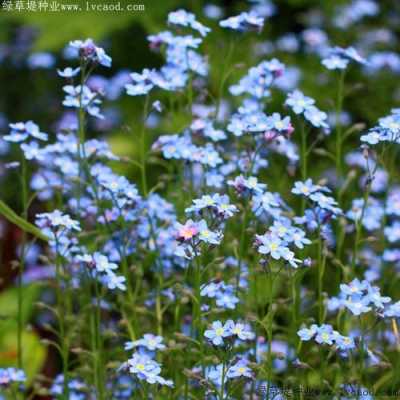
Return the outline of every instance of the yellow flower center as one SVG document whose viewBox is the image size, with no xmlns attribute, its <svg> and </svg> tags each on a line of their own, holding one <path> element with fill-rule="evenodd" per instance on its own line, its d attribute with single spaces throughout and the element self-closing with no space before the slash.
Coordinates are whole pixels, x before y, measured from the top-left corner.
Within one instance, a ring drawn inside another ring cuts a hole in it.
<svg viewBox="0 0 400 400">
<path fill-rule="evenodd" d="M 302 192 L 306 194 L 307 193 L 309 193 L 309 188 L 307 186 L 303 186 L 301 190 Z"/>
<path fill-rule="evenodd" d="M 145 366 L 142 364 L 137 364 L 136 367 L 136 369 L 140 371 L 144 371 L 145 370 Z"/>
<path fill-rule="evenodd" d="M 224 330 L 221 326 L 221 328 L 217 328 L 215 332 L 217 336 L 222 336 L 223 332 L 224 334 Z"/>
</svg>

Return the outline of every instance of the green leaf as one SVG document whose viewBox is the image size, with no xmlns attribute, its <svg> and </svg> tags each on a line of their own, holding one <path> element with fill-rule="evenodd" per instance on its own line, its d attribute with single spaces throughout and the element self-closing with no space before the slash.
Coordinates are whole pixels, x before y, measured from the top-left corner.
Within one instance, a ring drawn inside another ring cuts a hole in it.
<svg viewBox="0 0 400 400">
<path fill-rule="evenodd" d="M 11 329 L 16 328 L 17 324 L 18 308 L 18 288 L 10 288 L 0 294 L 0 332 Z M 33 284 L 21 287 L 23 291 L 22 314 L 23 325 L 25 325 L 31 317 L 34 303 L 37 299 L 40 292 L 41 285 L 38 283 Z"/>
<path fill-rule="evenodd" d="M 70 41 L 76 39 L 83 39 L 90 37 L 95 40 L 100 40 L 121 29 L 126 29 L 131 25 L 136 23 L 142 25 L 147 32 L 155 32 L 164 28 L 165 18 L 168 12 L 174 10 L 180 4 L 179 0 L 167 0 L 156 3 L 151 0 L 143 0 L 139 3 L 144 5 L 146 10 L 142 11 L 109 12 L 88 10 L 86 6 L 86 1 L 80 0 L 73 3 L 80 5 L 80 11 L 61 11 L 55 12 L 49 11 L 34 12 L 25 10 L 3 13 L 2 18 L 11 23 L 17 22 L 35 27 L 39 30 L 40 34 L 35 44 L 35 50 L 40 51 L 59 50 Z"/>
<path fill-rule="evenodd" d="M 18 305 L 18 288 L 10 288 L 0 294 L 0 367 L 4 367 L 17 366 L 18 359 L 17 342 L 17 327 Z M 22 359 L 24 370 L 27 375 L 29 385 L 34 377 L 39 373 L 43 365 L 46 355 L 46 348 L 40 341 L 40 339 L 36 333 L 25 330 L 22 333 Z M 41 284 L 37 283 L 23 287 L 22 320 L 25 327 L 32 315 L 34 303 L 38 298 L 41 288 Z"/>
<path fill-rule="evenodd" d="M 49 238 L 41 232 L 38 228 L 31 224 L 27 221 L 19 216 L 0 199 L 0 214 L 4 216 L 7 220 L 16 225 L 25 232 L 30 233 L 40 239 L 48 242 Z"/>
<path fill-rule="evenodd" d="M 23 368 L 27 376 L 27 387 L 31 384 L 33 380 L 40 372 L 43 366 L 46 356 L 47 351 L 45 345 L 40 340 L 39 336 L 33 332 L 24 331 L 22 334 L 22 360 Z M 9 330 L 5 332 L 2 332 L 0 340 L 0 367 L 17 367 L 17 340 L 16 342 L 17 332 L 14 330 Z"/>
</svg>

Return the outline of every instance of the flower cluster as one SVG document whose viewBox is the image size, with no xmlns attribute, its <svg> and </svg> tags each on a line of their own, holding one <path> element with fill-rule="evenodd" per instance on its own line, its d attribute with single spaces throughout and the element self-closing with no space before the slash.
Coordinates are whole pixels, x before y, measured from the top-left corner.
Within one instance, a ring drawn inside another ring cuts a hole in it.
<svg viewBox="0 0 400 400">
<path fill-rule="evenodd" d="M 23 121 L 12 123 L 0 112 L 0 179 L 13 185 L 0 203 L 0 237 L 6 245 L 0 304 L 15 304 L 3 317 L 4 347 L 15 341 L 3 354 L 16 358 L 0 371 L 0 398 L 46 395 L 56 399 L 199 399 L 222 400 L 266 398 L 285 399 L 284 381 L 300 387 L 306 383 L 336 394 L 353 384 L 357 389 L 398 388 L 399 375 L 380 372 L 398 368 L 400 302 L 396 296 L 400 266 L 400 188 L 397 170 L 400 139 L 400 109 L 395 107 L 398 92 L 386 93 L 385 74 L 400 74 L 400 57 L 396 52 L 395 9 L 384 30 L 377 26 L 377 17 L 387 9 L 374 0 L 355 0 L 330 7 L 329 35 L 322 29 L 328 22 L 324 8 L 302 7 L 295 31 L 282 33 L 272 26 L 265 39 L 260 34 L 269 16 L 271 25 L 281 17 L 282 7 L 267 0 L 258 0 L 229 16 L 225 7 L 207 3 L 202 17 L 183 9 L 169 10 L 166 30 L 153 33 L 153 19 L 146 14 L 147 43 L 154 61 L 147 68 L 138 59 L 139 71 L 114 70 L 121 63 L 91 39 L 70 41 L 59 59 L 50 54 L 25 51 L 27 31 L 6 49 L 0 42 L 0 68 L 30 68 L 19 76 L 35 77 L 35 69 L 49 70 L 60 85 L 60 118 L 43 131 L 41 107 L 25 108 Z M 373 16 L 371 27 L 354 32 L 352 46 L 343 48 L 333 42 L 336 27 L 347 28 Z M 29 365 L 33 350 L 38 361 L 57 359 L 50 382 L 43 382 L 39 367 Z M 376 92 L 376 102 L 366 112 L 360 105 L 377 84 L 385 93 Z M 53 95 L 46 98 L 46 120 L 53 117 Z M 282 27 L 292 18 L 284 13 Z M 106 77 L 97 74 L 107 67 Z"/>
<path fill-rule="evenodd" d="M 89 272 L 94 269 L 95 273 L 93 274 L 111 290 L 119 289 L 123 291 L 127 289 L 125 283 L 126 279 L 124 276 L 120 276 L 116 275 L 114 271 L 119 267 L 114 263 L 110 263 L 107 257 L 97 252 L 92 255 L 88 254 L 78 255 L 77 260 L 87 266 Z"/>
<path fill-rule="evenodd" d="M 26 380 L 26 376 L 23 370 L 10 367 L 8 368 L 0 368 L 0 387 L 7 387 L 13 384 L 14 383 L 18 383 L 20 384 L 25 382 Z"/>
<path fill-rule="evenodd" d="M 225 345 L 227 341 L 231 341 L 235 339 L 238 339 L 242 341 L 252 340 L 255 336 L 248 325 L 240 322 L 235 323 L 233 320 L 229 320 L 224 323 L 220 321 L 214 321 L 209 329 L 204 332 L 204 336 L 215 346 L 221 346 Z"/>
<path fill-rule="evenodd" d="M 160 376 L 161 370 L 161 366 L 154 358 L 154 352 L 157 350 L 164 350 L 165 346 L 162 342 L 162 337 L 149 334 L 145 334 L 142 339 L 132 342 L 126 343 L 125 348 L 127 350 L 134 348 L 139 348 L 139 351 L 135 352 L 127 362 L 122 365 L 120 369 L 126 369 L 140 381 L 145 381 L 150 384 L 157 384 L 172 387 L 174 383 L 170 380 L 167 380 Z"/>
<path fill-rule="evenodd" d="M 300 329 L 297 333 L 302 341 L 308 341 L 312 339 L 319 344 L 335 345 L 339 350 L 351 350 L 355 348 L 355 343 L 353 338 L 346 336 L 341 335 L 341 334 L 333 329 L 331 325 L 325 324 L 319 326 L 314 324 L 309 328 L 304 328 Z"/>
<path fill-rule="evenodd" d="M 290 220 L 284 217 L 275 220 L 274 222 L 267 232 L 263 235 L 256 235 L 256 245 L 259 253 L 263 255 L 271 258 L 274 260 L 283 260 L 296 269 L 302 261 L 299 259 L 295 258 L 295 253 L 289 249 L 291 245 L 299 249 L 303 249 L 305 245 L 311 244 L 311 241 L 305 237 L 305 232 L 301 229 L 292 225 Z"/>
<path fill-rule="evenodd" d="M 233 285 L 230 285 L 223 282 L 211 282 L 202 286 L 201 291 L 201 296 L 214 299 L 217 306 L 225 309 L 235 309 L 239 299 L 235 294 L 235 289 Z"/>
<path fill-rule="evenodd" d="M 366 280 L 361 281 L 356 278 L 348 284 L 340 284 L 340 295 L 336 298 L 332 298 L 329 300 L 328 307 L 332 310 L 339 308 L 347 308 L 353 315 L 358 316 L 373 310 L 379 316 L 389 302 L 391 302 L 391 298 L 380 294 L 380 290 L 377 286 L 373 286 Z"/>
</svg>

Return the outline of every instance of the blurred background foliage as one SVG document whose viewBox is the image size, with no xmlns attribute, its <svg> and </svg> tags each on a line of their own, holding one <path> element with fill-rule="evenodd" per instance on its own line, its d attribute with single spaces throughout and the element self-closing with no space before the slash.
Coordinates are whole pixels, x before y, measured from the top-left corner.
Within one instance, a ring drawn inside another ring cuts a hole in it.
<svg viewBox="0 0 400 400">
<path fill-rule="evenodd" d="M 288 66 L 297 68 L 300 72 L 298 86 L 308 95 L 315 98 L 320 108 L 325 111 L 333 111 L 337 90 L 337 74 L 327 72 L 321 65 L 320 58 L 303 50 L 301 40 L 299 51 L 289 52 L 276 49 L 271 53 L 260 56 L 255 50 L 255 43 L 274 43 L 289 32 L 300 38 L 303 31 L 309 28 L 320 28 L 325 32 L 332 45 L 348 46 L 358 44 L 369 31 L 383 28 L 391 30 L 395 39 L 383 45 L 385 50 L 398 51 L 400 1 L 379 1 L 380 13 L 376 16 L 365 18 L 360 22 L 343 29 L 338 28 L 332 21 L 339 8 L 352 3 L 348 0 L 328 1 L 300 0 L 281 0 L 274 3 L 274 13 L 267 19 L 262 33 L 235 34 L 219 29 L 217 21 L 205 18 L 204 10 L 207 5 L 213 4 L 221 7 L 221 18 L 236 14 L 249 8 L 250 2 L 233 0 L 216 1 L 202 0 L 165 0 L 161 1 L 144 0 L 135 2 L 122 0 L 122 4 L 143 4 L 146 10 L 128 13 L 104 12 L 1 12 L 0 46 L 6 46 L 7 50 L 0 65 L 0 79 L 2 90 L 0 101 L 0 114 L 8 121 L 34 120 L 45 132 L 54 133 L 56 121 L 62 116 L 63 81 L 56 75 L 56 69 L 70 65 L 70 61 L 62 58 L 62 51 L 70 40 L 90 37 L 99 42 L 113 58 L 112 70 L 98 70 L 99 74 L 111 79 L 119 70 L 140 71 L 144 68 L 160 67 L 164 62 L 162 54 L 150 50 L 146 39 L 147 35 L 168 29 L 166 22 L 168 12 L 183 7 L 193 12 L 213 30 L 202 45 L 201 52 L 207 54 L 210 65 L 209 93 L 202 94 L 207 103 L 217 96 L 230 41 L 235 40 L 235 48 L 232 58 L 232 71 L 228 84 L 235 82 L 252 66 L 261 60 L 276 57 Z M 389 71 L 379 72 L 371 76 L 361 73 L 359 68 L 352 68 L 347 74 L 346 81 L 353 82 L 346 87 L 348 98 L 343 107 L 352 114 L 352 123 L 362 122 L 369 126 L 393 107 L 400 96 L 397 90 L 397 76 Z M 108 104 L 113 112 L 119 113 L 119 123 L 110 126 L 107 137 L 117 155 L 135 156 L 135 130 L 142 112 L 143 98 L 134 98 L 123 95 Z M 154 137 L 162 133 L 177 133 L 190 122 L 187 113 L 179 111 L 187 100 L 185 93 L 179 93 L 176 97 L 175 111 L 172 118 L 166 118 L 151 132 Z M 32 68 L 28 66 L 30 54 L 50 53 L 56 57 L 52 68 Z M 284 94 L 276 92 L 267 107 L 273 111 L 280 111 Z M 134 178 L 137 173 L 133 167 L 119 164 L 115 167 Z M 171 104 L 171 94 L 158 92 L 152 98 Z M 14 199 L 15 185 L 9 185 L 3 196 L 9 199 Z M 91 135 L 97 138 L 100 133 L 91 125 Z M 81 6 L 85 8 L 86 1 L 81 1 Z M 108 3 L 103 1 L 92 1 L 92 3 Z M 6 123 L 0 129 L 6 131 Z M 74 1 L 64 3 L 78 3 Z"/>
<path fill-rule="evenodd" d="M 366 33 L 374 29 L 389 29 L 394 37 L 382 47 L 398 53 L 400 1 L 380 0 L 381 11 L 378 16 L 365 19 L 360 23 L 341 30 L 331 23 L 336 9 L 350 1 L 279 0 L 275 2 L 276 12 L 267 20 L 262 34 L 251 33 L 239 36 L 219 29 L 217 21 L 204 18 L 204 7 L 210 3 L 220 6 L 225 17 L 247 10 L 250 3 L 243 1 L 190 0 L 140 0 L 135 3 L 145 4 L 145 11 L 128 13 L 83 12 L 77 13 L 0 12 L 0 19 L 0 133 L 7 133 L 7 122 L 34 120 L 46 132 L 55 136 L 55 124 L 62 115 L 63 81 L 57 76 L 56 69 L 68 66 L 71 62 L 62 58 L 62 52 L 69 40 L 92 38 L 103 46 L 114 61 L 111 70 L 101 69 L 96 72 L 111 79 L 119 70 L 140 71 L 144 68 L 160 67 L 163 63 L 163 56 L 149 49 L 146 36 L 167 29 L 166 21 L 168 12 L 182 7 L 197 14 L 202 21 L 213 29 L 202 46 L 201 52 L 208 55 L 210 66 L 209 98 L 207 94 L 199 94 L 206 102 L 217 95 L 222 73 L 225 67 L 227 48 L 231 40 L 236 40 L 232 63 L 232 73 L 228 83 L 236 82 L 251 67 L 261 60 L 276 57 L 289 66 L 294 66 L 301 71 L 298 87 L 307 95 L 315 98 L 318 106 L 325 111 L 333 111 L 337 87 L 337 75 L 328 72 L 321 66 L 319 58 L 302 50 L 292 53 L 279 50 L 262 56 L 255 54 L 254 43 L 273 42 L 289 32 L 299 36 L 306 29 L 313 26 L 313 19 L 323 21 L 321 26 L 333 45 L 347 46 L 359 43 Z M 348 97 L 343 107 L 351 113 L 353 123 L 361 122 L 370 126 L 397 105 L 400 97 L 398 75 L 387 70 L 371 75 L 361 74 L 360 69 L 352 68 L 347 79 L 351 84 L 346 87 Z M 114 102 L 105 102 L 105 106 L 115 107 L 120 114 L 117 124 L 112 125 L 105 134 L 94 125 L 89 125 L 89 137 L 106 136 L 115 154 L 135 157 L 137 138 L 136 130 L 143 111 L 143 97 L 132 98 L 123 94 Z M 9 365 L 16 356 L 16 350 L 10 345 L 16 326 L 7 322 L 15 316 L 16 294 L 12 288 L 0 292 L 0 365 Z M 173 109 L 173 118 L 164 118 L 151 132 L 149 143 L 159 134 L 180 133 L 190 122 L 190 116 L 181 105 L 187 102 L 186 93 L 178 93 L 173 101 L 170 94 L 158 91 L 151 100 L 159 99 Z M 35 351 L 25 351 L 26 356 L 34 354 L 34 359 L 24 363 L 31 368 L 28 372 L 30 378 L 41 368 L 46 352 L 36 333 L 28 328 L 23 337 L 24 346 Z M 19 211 L 18 199 L 17 171 L 1 171 L 1 197 Z M 33 68 L 29 66 L 29 57 L 38 52 L 50 53 L 56 58 L 52 68 Z M 9 227 L 6 236 L 7 249 L 2 255 L 3 265 L 10 264 L 20 235 Z M 268 173 L 272 188 L 281 192 L 287 189 L 280 168 L 269 168 Z M 117 163 L 114 167 L 134 181 L 139 173 L 133 165 Z M 283 94 L 277 91 L 267 105 L 267 110 L 282 111 Z M 24 302 L 28 307 L 38 298 L 37 286 L 25 288 L 26 294 L 32 300 Z M 163 169 L 156 165 L 151 169 L 153 184 L 160 180 Z M 312 174 L 316 174 L 324 168 L 324 159 L 313 160 Z M 2 274 L 3 288 L 16 276 L 11 268 L 6 274 Z M 30 319 L 32 311 L 31 306 L 24 311 L 24 318 Z M 13 154 L 8 154 L 8 161 L 13 161 Z M 356 135 L 353 142 L 352 148 L 359 139 Z M 32 214 L 38 206 L 33 203 Z"/>
</svg>

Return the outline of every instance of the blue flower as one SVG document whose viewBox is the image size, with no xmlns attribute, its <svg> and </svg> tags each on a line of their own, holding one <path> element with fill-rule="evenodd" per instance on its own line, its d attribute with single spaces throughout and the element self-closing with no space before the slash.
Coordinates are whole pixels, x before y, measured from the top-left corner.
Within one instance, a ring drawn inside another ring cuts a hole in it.
<svg viewBox="0 0 400 400">
<path fill-rule="evenodd" d="M 255 337 L 255 333 L 250 330 L 250 326 L 246 324 L 238 322 L 235 323 L 234 321 L 230 320 L 228 320 L 225 325 L 227 326 L 229 331 L 230 331 L 231 335 L 235 335 L 241 340 L 245 341 L 249 340 L 253 340 Z"/>
<path fill-rule="evenodd" d="M 335 341 L 336 345 L 339 350 L 351 350 L 355 348 L 355 344 L 353 338 L 347 336 L 343 336 L 339 334 L 335 336 Z"/>
<path fill-rule="evenodd" d="M 384 230 L 385 237 L 387 238 L 390 243 L 392 243 L 396 242 L 400 240 L 400 223 L 399 221 L 395 221 L 390 225 L 385 227 Z"/>
<path fill-rule="evenodd" d="M 150 351 L 160 350 L 164 350 L 166 347 L 163 343 L 163 337 L 154 335 L 152 334 L 144 334 L 142 338 L 138 340 L 131 342 L 127 342 L 125 345 L 125 349 L 128 350 L 132 349 L 136 347 L 143 347 Z"/>
<path fill-rule="evenodd" d="M 391 298 L 387 296 L 382 296 L 378 287 L 369 285 L 368 288 L 367 296 L 369 300 L 375 307 L 379 309 L 383 309 L 386 303 L 389 303 L 391 300 Z"/>
<path fill-rule="evenodd" d="M 358 221 L 362 218 L 362 224 L 367 230 L 371 231 L 380 228 L 382 219 L 384 215 L 384 211 L 380 202 L 370 196 L 365 207 L 364 204 L 364 199 L 360 198 L 358 199 L 353 199 L 351 210 L 347 211 L 346 216 L 350 219 L 354 221 Z"/>
<path fill-rule="evenodd" d="M 286 248 L 282 248 L 281 253 L 282 258 L 291 266 L 294 268 L 298 268 L 299 265 L 297 264 L 301 263 L 301 260 L 296 258 L 294 252 L 290 251 L 290 250 L 287 246 Z"/>
<path fill-rule="evenodd" d="M 389 307 L 385 310 L 384 315 L 385 317 L 396 318 L 400 318 L 400 301 L 397 302 L 388 306 Z"/>
<path fill-rule="evenodd" d="M 7 386 L 15 382 L 18 383 L 22 383 L 26 381 L 26 376 L 24 371 L 23 370 L 12 367 L 7 367 L 9 368 L 0 368 L 0 386 Z"/>
<path fill-rule="evenodd" d="M 70 79 L 71 78 L 75 77 L 80 71 L 80 67 L 78 67 L 74 69 L 70 67 L 68 67 L 63 70 L 57 70 L 58 75 L 61 77 Z"/>
<path fill-rule="evenodd" d="M 224 286 L 223 282 L 217 282 L 219 283 L 211 282 L 207 284 L 202 286 L 201 289 L 200 295 L 204 297 L 213 298 L 215 298 L 220 291 L 223 287 Z"/>
<path fill-rule="evenodd" d="M 323 128 L 327 130 L 329 129 L 329 125 L 327 123 L 328 116 L 325 112 L 321 111 L 316 107 L 312 105 L 313 106 L 310 106 L 305 110 L 304 115 L 305 119 L 310 122 L 313 126 L 319 128 Z"/>
<path fill-rule="evenodd" d="M 112 272 L 108 272 L 106 275 L 102 276 L 108 288 L 111 290 L 120 289 L 118 290 L 125 291 L 126 289 L 126 284 L 125 286 L 126 278 L 123 276 L 119 276 L 115 274 Z"/>
<path fill-rule="evenodd" d="M 55 58 L 52 54 L 44 52 L 39 52 L 31 54 L 28 58 L 27 61 L 28 66 L 33 69 L 41 68 L 48 69 L 53 67 L 55 63 Z"/>
<path fill-rule="evenodd" d="M 279 238 L 278 236 L 270 234 L 266 234 L 264 235 L 256 235 L 257 242 L 260 244 L 258 248 L 258 252 L 265 255 L 270 255 L 273 259 L 278 260 L 282 258 L 284 250 L 287 246 L 286 242 Z"/>
<path fill-rule="evenodd" d="M 354 47 L 352 47 L 342 48 L 337 46 L 330 50 L 333 52 L 333 53 L 343 57 L 349 60 L 354 61 L 360 64 L 367 64 L 367 63 L 366 59 L 362 57 Z"/>
<path fill-rule="evenodd" d="M 318 326 L 314 324 L 309 328 L 304 328 L 300 329 L 297 333 L 302 341 L 308 341 L 314 338 L 315 342 L 319 344 L 326 344 L 331 345 L 335 344 L 338 349 L 344 351 L 350 350 L 355 347 L 354 340 L 349 337 L 343 336 L 333 329 L 331 325 L 325 324 Z"/>
<path fill-rule="evenodd" d="M 223 371 L 223 364 L 219 364 L 215 366 L 210 366 L 206 367 L 205 372 L 205 378 L 213 383 L 216 387 L 220 387 L 221 386 Z"/>
<path fill-rule="evenodd" d="M 109 273 L 118 268 L 117 264 L 113 263 L 110 263 L 107 257 L 97 252 L 96 251 L 93 255 L 93 262 L 97 271 L 102 272 Z"/>
<path fill-rule="evenodd" d="M 323 59 L 322 63 L 326 68 L 330 70 L 334 70 L 338 69 L 341 70 L 346 69 L 347 66 L 349 62 L 348 60 L 337 55 L 333 54 L 328 57 Z"/>
<path fill-rule="evenodd" d="M 21 149 L 23 150 L 25 158 L 28 160 L 32 160 L 34 159 L 38 161 L 44 161 L 45 157 L 45 151 L 40 148 L 38 143 L 33 141 L 28 144 L 26 143 L 22 143 L 21 145 Z"/>
<path fill-rule="evenodd" d="M 280 61 L 275 58 L 269 61 L 264 61 L 254 67 L 250 68 L 247 74 L 236 85 L 232 85 L 229 90 L 232 95 L 237 96 L 244 94 L 249 94 L 257 99 L 261 99 L 270 96 L 270 88 L 276 78 L 282 75 L 285 67 Z M 257 113 L 249 113 L 251 115 Z"/>
<path fill-rule="evenodd" d="M 379 119 L 379 126 L 382 128 L 387 130 L 396 135 L 400 133 L 400 114 L 395 114 Z"/>
<path fill-rule="evenodd" d="M 230 367 L 229 368 L 227 372 L 227 378 L 231 379 L 244 377 L 248 378 L 252 378 L 252 372 L 250 368 L 248 366 L 249 362 L 245 359 L 240 359 L 238 362 Z"/>
<path fill-rule="evenodd" d="M 139 380 L 143 380 L 150 384 L 158 384 L 170 386 L 174 386 L 173 385 L 172 381 L 168 381 L 160 376 L 161 371 L 161 367 L 159 363 L 158 363 L 146 354 L 134 353 L 132 357 L 127 362 L 127 367 L 129 368 L 129 372 L 135 375 Z"/>
<path fill-rule="evenodd" d="M 199 240 L 205 243 L 207 243 L 217 245 L 221 242 L 222 236 L 222 234 L 218 232 L 214 232 L 208 229 L 207 222 L 204 220 L 202 220 L 198 222 L 197 226 L 199 233 Z"/>
<path fill-rule="evenodd" d="M 10 134 L 3 137 L 4 140 L 12 142 L 22 142 L 26 140 L 26 139 L 30 137 L 41 140 L 45 141 L 48 139 L 48 135 L 45 133 L 40 131 L 39 126 L 35 124 L 35 123 L 31 121 L 24 122 L 20 122 L 14 123 L 9 124 L 11 130 Z"/>
<path fill-rule="evenodd" d="M 368 286 L 368 282 L 364 281 L 360 282 L 359 279 L 356 278 L 348 284 L 340 284 L 340 289 L 343 294 L 346 295 L 350 296 L 355 295 L 360 295 L 366 290 Z"/>
<path fill-rule="evenodd" d="M 181 9 L 176 11 L 168 13 L 168 23 L 174 25 L 189 27 L 199 32 L 201 36 L 205 36 L 212 30 L 205 26 L 196 20 L 195 15 L 184 10 Z"/>
<path fill-rule="evenodd" d="M 289 220 L 285 218 L 281 218 L 274 221 L 272 226 L 269 229 L 270 233 L 286 241 L 290 238 L 293 231 L 293 228 Z"/>
<path fill-rule="evenodd" d="M 185 212 L 199 212 L 204 209 L 209 209 L 214 211 L 217 216 L 220 216 L 225 219 L 233 216 L 238 210 L 236 206 L 229 204 L 229 197 L 226 195 L 221 195 L 217 193 L 212 195 L 205 195 L 198 199 L 193 200 L 194 205 L 186 209 Z"/>
<path fill-rule="evenodd" d="M 315 100 L 311 98 L 304 95 L 301 91 L 297 90 L 294 91 L 290 93 L 289 93 L 285 102 L 285 104 L 289 106 L 293 111 L 296 114 L 300 114 L 307 110 L 307 109 L 315 103 Z"/>
<path fill-rule="evenodd" d="M 260 32 L 262 30 L 264 23 L 264 18 L 259 15 L 256 12 L 253 11 L 249 12 L 244 12 L 236 16 L 233 16 L 219 22 L 219 24 L 221 27 L 239 31 L 245 31 L 256 30 Z"/>
<path fill-rule="evenodd" d="M 302 249 L 304 248 L 304 245 L 308 245 L 311 244 L 311 240 L 305 237 L 305 233 L 303 230 L 299 229 L 294 229 L 290 239 L 294 243 L 297 248 Z"/>
<path fill-rule="evenodd" d="M 86 85 L 80 86 L 67 85 L 62 88 L 66 94 L 63 104 L 65 107 L 78 108 L 84 108 L 88 113 L 90 115 L 96 118 L 103 119 L 105 117 L 101 114 L 99 106 L 102 103 L 99 97 L 99 93 L 93 91 Z"/>
<path fill-rule="evenodd" d="M 365 17 L 377 15 L 380 9 L 379 4 L 373 0 L 354 0 L 347 4 L 344 4 L 338 7 L 334 20 L 335 25 L 340 28 L 344 29 L 349 27 L 353 24 L 358 22 Z M 360 400 L 366 400 L 372 398 L 371 396 L 365 396 L 365 399 L 361 394 Z"/>
<path fill-rule="evenodd" d="M 371 145 L 374 145 L 378 143 L 383 139 L 382 135 L 379 131 L 375 130 L 373 131 L 372 131 L 367 134 L 361 136 L 360 139 L 363 142 L 367 143 Z"/>
<path fill-rule="evenodd" d="M 279 132 L 285 132 L 292 131 L 293 129 L 289 116 L 282 118 L 279 113 L 273 113 L 271 117 L 270 116 L 269 121 L 271 125 L 271 129 L 275 130 Z"/>
<path fill-rule="evenodd" d="M 315 341 L 320 344 L 325 344 L 332 345 L 334 341 L 335 337 L 334 332 L 332 326 L 331 326 L 327 324 L 324 324 L 316 328 L 316 332 Z"/>
<path fill-rule="evenodd" d="M 211 329 L 209 329 L 204 332 L 204 336 L 209 340 L 211 341 L 213 345 L 218 346 L 220 346 L 224 344 L 224 340 L 223 339 L 228 337 L 232 335 L 231 327 L 231 323 L 226 322 L 223 326 L 222 321 L 214 321 L 211 326 Z"/>
<path fill-rule="evenodd" d="M 225 290 L 217 292 L 215 298 L 216 296 L 216 305 L 223 308 L 232 310 L 235 309 L 236 305 L 239 301 L 239 298 L 234 295 L 233 290 L 233 286 L 231 290 L 227 289 L 226 291 L 227 287 L 224 287 Z"/>
<path fill-rule="evenodd" d="M 70 41 L 70 47 L 77 52 L 77 56 L 81 57 L 86 61 L 96 62 L 106 67 L 111 67 L 112 60 L 105 52 L 103 48 L 96 46 L 92 39 L 87 39 L 84 41 L 80 40 Z"/>
<path fill-rule="evenodd" d="M 337 207 L 337 203 L 335 199 L 333 197 L 327 196 L 325 194 L 318 192 L 317 192 L 310 195 L 310 199 L 316 203 L 321 209 L 324 209 L 330 211 L 335 214 L 337 214 L 341 213 L 341 210 Z"/>
<path fill-rule="evenodd" d="M 78 221 L 72 219 L 69 215 L 65 214 L 58 210 L 54 210 L 53 212 L 45 213 L 41 213 L 36 215 L 36 222 L 38 226 L 42 228 L 49 227 L 57 229 L 63 229 L 80 231 L 81 229 Z"/>
<path fill-rule="evenodd" d="M 257 178 L 252 176 L 247 178 L 246 178 L 241 175 L 237 176 L 234 180 L 230 180 L 227 182 L 229 186 L 233 186 L 239 193 L 245 192 L 246 190 L 251 192 L 252 193 L 259 194 L 263 193 L 264 189 L 266 188 L 266 184 L 259 183 Z"/>
<path fill-rule="evenodd" d="M 298 331 L 297 334 L 303 342 L 304 341 L 308 341 L 312 339 L 315 335 L 317 332 L 317 325 L 313 324 L 310 328 L 303 328 Z"/>
<path fill-rule="evenodd" d="M 136 73 L 129 74 L 134 84 L 130 83 L 126 84 L 125 87 L 127 91 L 127 94 L 132 96 L 143 95 L 149 93 L 154 86 L 153 80 L 156 74 L 155 70 L 144 69 L 142 74 Z"/>
<path fill-rule="evenodd" d="M 349 297 L 344 301 L 344 305 L 353 313 L 351 314 L 358 316 L 362 314 L 362 313 L 366 313 L 370 311 L 371 307 L 369 306 L 370 302 L 369 298 L 358 295 L 354 295 Z"/>
</svg>

